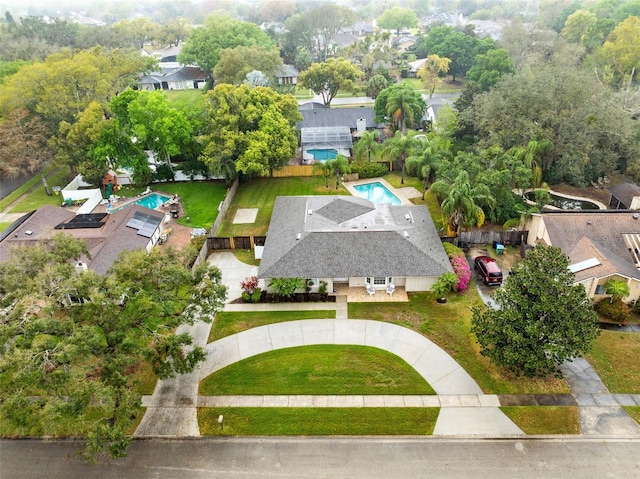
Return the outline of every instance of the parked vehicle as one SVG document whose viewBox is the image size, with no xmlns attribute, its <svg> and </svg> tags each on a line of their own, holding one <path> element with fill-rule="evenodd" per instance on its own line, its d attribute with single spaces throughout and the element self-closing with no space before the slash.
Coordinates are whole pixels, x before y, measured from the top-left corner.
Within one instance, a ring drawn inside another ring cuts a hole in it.
<svg viewBox="0 0 640 479">
<path fill-rule="evenodd" d="M 503 274 L 495 259 L 488 256 L 477 256 L 474 261 L 474 268 L 482 279 L 485 284 L 490 285 L 495 285 L 497 286 L 501 284 L 503 280 Z"/>
</svg>

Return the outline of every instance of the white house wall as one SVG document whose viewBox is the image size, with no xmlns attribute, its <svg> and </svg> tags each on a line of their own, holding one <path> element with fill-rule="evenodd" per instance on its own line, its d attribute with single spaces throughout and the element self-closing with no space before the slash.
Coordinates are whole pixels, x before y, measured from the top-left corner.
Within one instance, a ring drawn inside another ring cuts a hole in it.
<svg viewBox="0 0 640 479">
<path fill-rule="evenodd" d="M 406 279 L 405 288 L 406 292 L 413 292 L 430 291 L 433 285 L 437 279 L 436 277 L 407 277 Z"/>
</svg>

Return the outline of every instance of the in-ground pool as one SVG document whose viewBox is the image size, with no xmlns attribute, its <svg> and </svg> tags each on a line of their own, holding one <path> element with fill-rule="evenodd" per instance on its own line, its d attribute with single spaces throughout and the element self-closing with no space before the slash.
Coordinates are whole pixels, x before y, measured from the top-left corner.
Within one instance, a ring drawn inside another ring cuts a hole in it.
<svg viewBox="0 0 640 479">
<path fill-rule="evenodd" d="M 163 204 L 169 201 L 171 197 L 163 195 L 156 193 L 151 193 L 140 198 L 135 201 L 123 206 L 113 209 L 112 212 L 116 212 L 134 204 L 140 205 L 140 206 L 151 209 L 155 209 L 159 207 Z"/>
<path fill-rule="evenodd" d="M 369 183 L 353 186 L 354 190 L 362 197 L 374 203 L 389 203 L 393 205 L 400 205 L 402 204 L 401 200 L 392 193 L 380 182 L 372 182 L 374 183 Z"/>
<path fill-rule="evenodd" d="M 600 209 L 598 205 L 590 201 L 573 199 L 549 192 L 551 199 L 551 206 L 564 210 L 596 210 Z M 529 191 L 524 194 L 526 199 L 535 203 L 535 191 Z"/>
<path fill-rule="evenodd" d="M 331 159 L 335 159 L 338 153 L 337 149 L 310 149 L 305 152 L 312 155 L 315 160 L 324 161 Z"/>
</svg>

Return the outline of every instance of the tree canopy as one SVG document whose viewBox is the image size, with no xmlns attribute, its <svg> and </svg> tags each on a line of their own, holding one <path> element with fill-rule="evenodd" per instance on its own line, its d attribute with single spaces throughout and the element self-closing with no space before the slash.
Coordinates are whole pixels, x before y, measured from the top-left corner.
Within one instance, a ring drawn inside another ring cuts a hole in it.
<svg viewBox="0 0 640 479">
<path fill-rule="evenodd" d="M 259 71 L 271 78 L 275 76 L 279 69 L 283 66 L 283 62 L 276 48 L 267 49 L 257 46 L 254 47 L 242 46 L 222 50 L 220 58 L 213 71 L 214 79 L 216 83 L 229 83 L 235 85 L 241 84 L 246 78 L 247 74 L 255 70 Z"/>
<path fill-rule="evenodd" d="M 582 284 L 574 284 L 574 274 L 568 270 L 569 259 L 559 248 L 539 245 L 527 252 L 525 259 L 515 264 L 501 289 L 492 296 L 498 308 L 477 307 L 473 308 L 472 331 L 476 336 L 481 348 L 481 354 L 490 358 L 495 363 L 517 374 L 528 376 L 543 376 L 558 372 L 558 368 L 564 361 L 586 353 L 599 333 L 597 316 Z"/>
<path fill-rule="evenodd" d="M 399 83 L 390 86 L 380 92 L 376 98 L 374 103 L 375 121 L 380 123 L 387 122 L 391 123 L 391 115 L 388 107 L 390 99 L 396 97 L 395 103 L 401 98 L 405 101 L 401 103 L 410 107 L 412 111 L 410 115 L 405 112 L 403 117 L 405 124 L 397 123 L 398 127 L 403 128 L 411 128 L 416 129 L 420 128 L 426 107 L 426 103 L 418 91 L 410 85 L 406 83 Z"/>
<path fill-rule="evenodd" d="M 59 435 L 69 431 L 85 431 L 87 439 L 87 453 L 107 452 L 115 457 L 125 455 L 133 424 L 140 413 L 139 371 L 144 368 L 157 377 L 164 378 L 190 371 L 205 357 L 201 347 L 183 348 L 192 344 L 189 334 L 174 334 L 176 327 L 199 320 L 210 321 L 224 303 L 226 288 L 221 282 L 220 271 L 205 264 L 193 272 L 182 264 L 178 252 L 172 249 L 123 252 L 104 277 L 89 270 L 80 273 L 75 270 L 77 260 L 88 253 L 86 243 L 60 232 L 47 241 L 13 250 L 9 259 L 0 264 L 0 341 L 4 346 L 0 361 L 0 411 L 4 423 L 21 435 Z"/>
<path fill-rule="evenodd" d="M 419 20 L 416 14 L 412 9 L 395 6 L 385 10 L 383 14 L 379 16 L 376 23 L 380 28 L 399 31 L 403 28 L 413 28 L 418 26 Z"/>
<path fill-rule="evenodd" d="M 300 74 L 299 81 L 300 85 L 310 89 L 317 94 L 322 95 L 324 105 L 329 105 L 340 89 L 349 90 L 353 88 L 354 82 L 362 76 L 362 73 L 356 66 L 342 58 L 331 58 L 324 62 L 312 64 L 307 70 Z"/>
<path fill-rule="evenodd" d="M 295 126 L 302 118 L 299 112 L 296 100 L 290 95 L 282 95 L 267 87 L 234 86 L 227 84 L 220 84 L 206 94 L 204 102 L 207 119 L 203 126 L 205 132 L 200 138 L 203 149 L 200 159 L 208 165 L 210 171 L 224 171 L 229 174 L 233 174 L 234 170 L 250 176 L 269 176 L 272 169 L 286 165 L 295 154 L 298 144 Z M 234 169 L 228 169 L 232 164 Z"/>
<path fill-rule="evenodd" d="M 212 72 L 220 59 L 221 54 L 223 50 L 240 46 L 253 47 L 260 47 L 268 50 L 275 47 L 275 42 L 255 24 L 243 21 L 235 20 L 226 15 L 209 15 L 202 26 L 193 30 L 184 44 L 179 56 L 179 61 L 186 64 L 194 63 L 207 72 Z"/>
<path fill-rule="evenodd" d="M 475 38 L 458 31 L 449 26 L 437 26 L 428 31 L 428 35 L 418 41 L 414 49 L 424 56 L 435 54 L 442 58 L 449 58 L 451 62 L 449 69 L 449 74 L 451 74 L 454 81 L 457 76 L 463 76 L 473 64 L 477 52 L 476 47 L 477 40 Z"/>
</svg>

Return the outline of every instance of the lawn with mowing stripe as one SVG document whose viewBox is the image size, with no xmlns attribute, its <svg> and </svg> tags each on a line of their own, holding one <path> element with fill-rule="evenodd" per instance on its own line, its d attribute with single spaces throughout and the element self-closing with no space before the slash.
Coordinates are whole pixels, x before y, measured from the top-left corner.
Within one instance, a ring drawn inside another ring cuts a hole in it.
<svg viewBox="0 0 640 479">
<path fill-rule="evenodd" d="M 640 394 L 640 334 L 609 331 L 604 330 L 594 343 L 593 347 L 586 357 L 589 362 L 611 393 L 632 394 Z"/>
<path fill-rule="evenodd" d="M 199 394 L 204 396 L 215 395 L 381 395 L 385 394 L 402 395 L 417 395 L 436 394 L 430 385 L 411 367 L 403 360 L 389 352 L 371 347 L 347 345 L 315 345 L 276 350 L 245 359 L 220 370 L 201 381 Z"/>
<path fill-rule="evenodd" d="M 312 177 L 272 178 L 260 178 L 241 184 L 231 204 L 223 222 L 216 236 L 228 237 L 237 236 L 266 235 L 276 197 L 281 196 L 312 195 L 349 195 L 348 191 L 341 186 L 336 190 L 330 181 L 329 188 L 325 187 L 325 182 L 322 176 Z M 259 208 L 255 223 L 250 224 L 232 224 L 236 211 L 241 208 Z"/>
<path fill-rule="evenodd" d="M 306 319 L 335 319 L 336 315 L 334 310 L 320 310 L 316 311 L 275 311 L 253 312 L 221 312 L 217 313 L 209 335 L 208 342 L 212 342 L 221 338 L 247 330 L 256 327 L 275 323 Z"/>
<path fill-rule="evenodd" d="M 232 436 L 241 436 L 260 435 L 264 436 L 287 435 L 432 435 L 439 412 L 439 408 L 199 408 L 198 413 L 198 423 L 201 435 Z M 219 414 L 224 417 L 224 428 L 217 422 Z"/>
<path fill-rule="evenodd" d="M 487 358 L 480 355 L 478 345 L 470 331 L 471 307 L 482 304 L 475 286 L 472 281 L 465 292 L 449 295 L 447 303 L 438 305 L 432 293 L 409 293 L 409 302 L 385 303 L 348 303 L 348 317 L 354 319 L 370 319 L 388 322 L 409 328 L 426 336 L 446 351 L 473 377 L 486 394 L 553 394 L 569 392 L 566 382 L 557 378 L 535 379 L 518 377 L 496 366 Z"/>
<path fill-rule="evenodd" d="M 199 181 L 197 182 L 185 182 L 165 183 L 153 185 L 154 189 L 168 193 L 179 195 L 184 209 L 184 215 L 179 218 L 178 223 L 187 226 L 195 228 L 210 228 L 217 217 L 218 213 L 218 206 L 226 195 L 227 189 L 221 181 Z"/>
<path fill-rule="evenodd" d="M 579 415 L 579 408 L 576 406 L 509 406 L 500 408 L 507 416 L 527 434 L 541 435 L 552 434 L 580 434 Z"/>
</svg>

